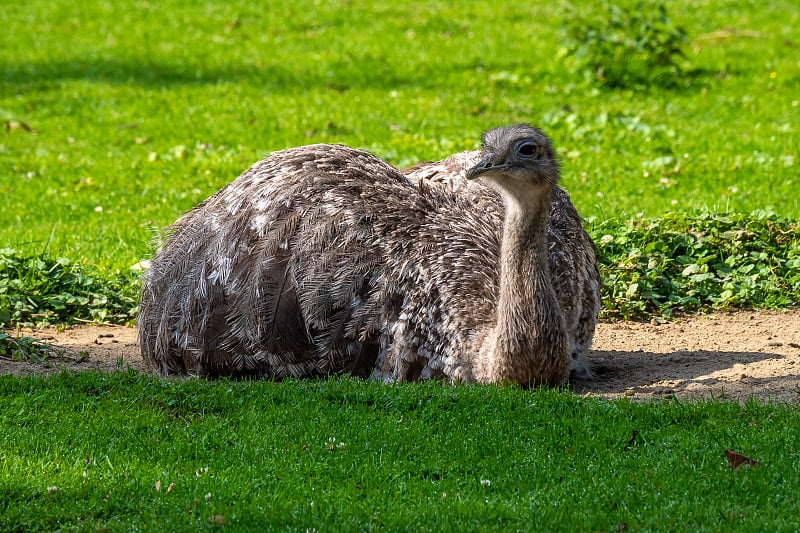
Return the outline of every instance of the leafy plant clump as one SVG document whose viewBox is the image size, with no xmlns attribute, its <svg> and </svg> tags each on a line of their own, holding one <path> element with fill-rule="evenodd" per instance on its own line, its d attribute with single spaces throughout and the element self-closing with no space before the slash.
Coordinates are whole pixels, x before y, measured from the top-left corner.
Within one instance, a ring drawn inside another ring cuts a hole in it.
<svg viewBox="0 0 800 533">
<path fill-rule="evenodd" d="M 595 224 L 590 230 L 600 251 L 603 282 L 603 314 L 608 317 L 629 318 L 697 311 L 710 308 L 747 307 L 779 308 L 800 304 L 800 223 L 758 210 L 750 215 L 703 212 L 698 214 L 670 213 L 658 220 L 646 219 L 621 222 L 610 220 Z"/>
<path fill-rule="evenodd" d="M 28 361 L 38 363 L 45 363 L 50 354 L 57 350 L 51 345 L 29 336 L 13 336 L 7 333 L 0 332 L 0 357 L 16 361 Z"/>
<path fill-rule="evenodd" d="M 604 0 L 600 9 L 586 13 L 572 8 L 563 26 L 567 36 L 566 57 L 573 57 L 576 70 L 584 70 L 589 77 L 609 87 L 625 87 L 647 84 L 663 86 L 675 85 L 678 78 L 683 72 L 679 59 L 685 56 L 681 48 L 688 39 L 685 31 L 672 23 L 663 2 L 649 3 L 639 2 L 632 8 L 626 9 Z"/>
<path fill-rule="evenodd" d="M 44 254 L 28 255 L 14 249 L 1 249 L 0 254 L 0 326 L 12 324 L 23 326 L 35 326 L 51 323 L 69 323 L 80 320 L 121 323 L 131 320 L 136 310 L 138 285 L 134 276 L 109 276 L 94 272 L 65 258 L 48 258 Z"/>
</svg>

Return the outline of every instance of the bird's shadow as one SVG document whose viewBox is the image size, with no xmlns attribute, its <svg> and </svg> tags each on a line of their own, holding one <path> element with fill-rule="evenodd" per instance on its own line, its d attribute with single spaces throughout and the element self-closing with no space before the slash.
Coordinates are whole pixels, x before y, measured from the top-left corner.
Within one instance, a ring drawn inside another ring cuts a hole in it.
<svg viewBox="0 0 800 533">
<path fill-rule="evenodd" d="M 775 366 L 782 366 L 787 356 L 776 353 L 745 351 L 680 350 L 664 353 L 641 351 L 592 350 L 589 354 L 589 361 L 595 377 L 588 379 L 573 379 L 570 384 L 573 391 L 580 394 L 592 394 L 612 396 L 623 396 L 644 393 L 651 397 L 680 395 L 725 396 L 728 391 L 735 391 L 736 396 L 744 398 L 754 396 L 770 398 L 780 395 L 793 394 L 795 399 L 800 398 L 800 368 L 792 368 L 793 372 L 778 372 L 767 375 L 764 371 L 751 376 L 752 370 L 747 366 L 758 362 L 762 368 L 769 361 L 774 361 Z"/>
</svg>

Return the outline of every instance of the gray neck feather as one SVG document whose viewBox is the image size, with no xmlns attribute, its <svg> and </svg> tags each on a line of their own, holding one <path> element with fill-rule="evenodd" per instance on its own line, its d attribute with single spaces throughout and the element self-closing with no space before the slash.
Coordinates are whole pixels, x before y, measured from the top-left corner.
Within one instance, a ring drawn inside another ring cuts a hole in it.
<svg viewBox="0 0 800 533">
<path fill-rule="evenodd" d="M 525 385 L 534 382 L 560 383 L 564 380 L 569 362 L 564 321 L 551 280 L 547 250 L 546 228 L 548 224 L 550 191 L 546 191 L 522 205 L 515 199 L 504 194 L 506 209 L 500 256 L 500 284 L 496 315 L 496 322 L 484 347 L 483 357 L 486 381 L 497 382 L 509 381 Z"/>
</svg>

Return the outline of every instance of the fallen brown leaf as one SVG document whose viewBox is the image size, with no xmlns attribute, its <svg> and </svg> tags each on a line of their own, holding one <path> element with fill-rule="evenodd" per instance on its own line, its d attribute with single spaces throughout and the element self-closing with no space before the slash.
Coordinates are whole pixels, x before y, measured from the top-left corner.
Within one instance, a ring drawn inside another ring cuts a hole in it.
<svg viewBox="0 0 800 533">
<path fill-rule="evenodd" d="M 222 525 L 226 524 L 226 520 L 224 516 L 222 515 L 213 515 L 209 517 L 208 522 L 211 524 Z"/>
<path fill-rule="evenodd" d="M 730 467 L 734 469 L 737 469 L 743 465 L 750 466 L 760 465 L 760 462 L 751 458 L 741 454 L 731 449 L 726 449 L 724 453 Z"/>
</svg>

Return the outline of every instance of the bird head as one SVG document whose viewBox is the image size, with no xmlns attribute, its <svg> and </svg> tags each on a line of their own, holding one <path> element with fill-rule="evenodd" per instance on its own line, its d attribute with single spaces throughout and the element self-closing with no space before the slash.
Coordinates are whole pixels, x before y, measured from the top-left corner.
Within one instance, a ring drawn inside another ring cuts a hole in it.
<svg viewBox="0 0 800 533">
<path fill-rule="evenodd" d="M 466 178 L 470 180 L 479 178 L 493 188 L 508 192 L 517 197 L 524 197 L 539 189 L 552 189 L 558 180 L 558 166 L 552 146 L 549 140 L 541 131 L 525 124 L 502 127 L 486 131 L 482 138 L 483 147 L 481 160 L 466 172 Z"/>
</svg>

